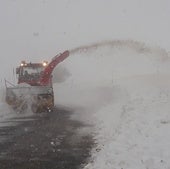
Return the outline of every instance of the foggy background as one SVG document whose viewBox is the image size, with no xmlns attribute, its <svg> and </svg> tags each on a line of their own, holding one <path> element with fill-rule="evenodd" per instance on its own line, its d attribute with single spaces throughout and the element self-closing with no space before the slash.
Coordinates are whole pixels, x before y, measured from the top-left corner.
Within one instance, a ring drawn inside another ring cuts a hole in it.
<svg viewBox="0 0 170 169">
<path fill-rule="evenodd" d="M 1 69 L 0 76 L 1 84 L 5 76 L 9 80 L 13 80 L 13 69 L 23 60 L 35 62 L 41 62 L 42 60 L 46 60 L 50 61 L 53 56 L 65 50 L 75 48 L 79 46 L 95 42 L 99 42 L 104 40 L 129 39 L 140 41 L 157 46 L 170 50 L 170 40 L 169 36 L 170 24 L 170 1 L 166 0 L 96 0 L 18 0 L 0 0 L 0 47 Z"/>
</svg>

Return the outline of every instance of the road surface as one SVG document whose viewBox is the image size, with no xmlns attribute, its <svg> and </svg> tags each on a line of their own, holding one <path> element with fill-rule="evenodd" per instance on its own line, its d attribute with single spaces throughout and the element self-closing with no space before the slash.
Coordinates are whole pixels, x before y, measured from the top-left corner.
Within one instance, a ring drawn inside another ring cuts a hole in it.
<svg viewBox="0 0 170 169">
<path fill-rule="evenodd" d="M 60 108 L 56 108 L 54 112 L 34 115 L 27 117 L 17 118 L 13 118 L 9 120 L 4 122 L 3 127 L 0 127 L 0 169 L 75 169 L 82 168 L 87 162 L 90 157 L 90 152 L 94 144 L 94 140 L 90 134 L 82 134 L 76 131 L 82 131 L 78 130 L 86 126 L 80 122 L 69 119 L 72 112 L 65 109 Z"/>
</svg>

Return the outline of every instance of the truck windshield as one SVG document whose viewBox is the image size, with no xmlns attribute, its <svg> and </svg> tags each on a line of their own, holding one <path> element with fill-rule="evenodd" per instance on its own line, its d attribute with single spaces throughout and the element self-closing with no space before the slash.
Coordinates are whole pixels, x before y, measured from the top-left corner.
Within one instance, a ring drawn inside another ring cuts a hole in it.
<svg viewBox="0 0 170 169">
<path fill-rule="evenodd" d="M 23 69 L 23 73 L 27 72 L 30 76 L 32 73 L 32 75 L 36 74 L 40 74 L 44 69 L 44 67 L 35 67 L 37 68 L 29 67 L 24 67 Z"/>
</svg>

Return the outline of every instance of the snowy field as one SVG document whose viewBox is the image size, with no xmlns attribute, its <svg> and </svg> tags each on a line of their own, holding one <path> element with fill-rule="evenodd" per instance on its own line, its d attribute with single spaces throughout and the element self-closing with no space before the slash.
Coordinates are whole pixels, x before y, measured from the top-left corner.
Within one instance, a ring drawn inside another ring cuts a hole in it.
<svg viewBox="0 0 170 169">
<path fill-rule="evenodd" d="M 65 105 L 69 107 L 74 108 L 76 112 L 73 118 L 81 120 L 94 126 L 94 135 L 97 145 L 92 152 L 92 159 L 89 160 L 89 164 L 84 167 L 86 169 L 170 169 L 170 163 L 169 159 L 170 153 L 170 137 L 168 133 L 170 129 L 170 74 L 169 70 L 170 64 L 170 59 L 168 53 L 162 49 L 154 47 L 149 47 L 142 43 L 131 41 L 111 41 L 87 46 L 83 46 L 72 51 L 70 57 L 55 70 L 54 75 L 58 74 L 59 83 L 55 83 L 56 104 Z"/>
</svg>

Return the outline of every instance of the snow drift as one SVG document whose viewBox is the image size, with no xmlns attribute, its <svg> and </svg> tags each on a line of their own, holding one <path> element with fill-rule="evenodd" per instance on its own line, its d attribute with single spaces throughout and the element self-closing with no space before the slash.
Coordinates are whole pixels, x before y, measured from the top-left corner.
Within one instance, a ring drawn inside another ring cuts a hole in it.
<svg viewBox="0 0 170 169">
<path fill-rule="evenodd" d="M 155 47 L 149 47 L 142 43 L 128 40 L 126 41 L 108 41 L 81 47 L 71 50 L 71 56 L 62 64 L 70 75 L 61 83 L 55 84 L 56 102 L 58 104 L 66 105 L 75 109 L 76 113 L 73 117 L 95 125 L 95 137 L 97 145 L 92 152 L 92 159 L 85 168 L 88 169 L 119 168 L 134 169 L 139 168 L 144 169 L 148 168 L 163 169 L 170 166 L 169 157 L 169 146 L 170 138 L 167 133 L 170 128 L 169 101 L 170 103 L 170 76 L 169 72 L 170 60 L 168 53 L 163 49 Z M 65 77 L 65 74 L 59 74 Z"/>
</svg>

